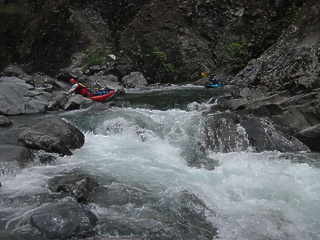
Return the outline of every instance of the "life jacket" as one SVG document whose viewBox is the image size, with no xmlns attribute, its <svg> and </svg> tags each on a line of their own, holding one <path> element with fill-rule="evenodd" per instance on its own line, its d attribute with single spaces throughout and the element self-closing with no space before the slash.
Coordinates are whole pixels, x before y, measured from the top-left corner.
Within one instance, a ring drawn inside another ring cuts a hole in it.
<svg viewBox="0 0 320 240">
<path fill-rule="evenodd" d="M 83 88 L 87 90 L 87 87 L 81 83 L 77 82 L 75 83 L 78 84 L 78 87 L 75 92 L 76 94 L 80 94 L 80 93 Z"/>
</svg>

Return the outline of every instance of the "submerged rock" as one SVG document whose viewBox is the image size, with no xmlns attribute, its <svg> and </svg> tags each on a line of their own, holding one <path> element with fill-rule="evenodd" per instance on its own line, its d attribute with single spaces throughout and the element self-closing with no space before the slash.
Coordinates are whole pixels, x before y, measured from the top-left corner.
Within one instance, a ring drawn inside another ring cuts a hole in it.
<svg viewBox="0 0 320 240">
<path fill-rule="evenodd" d="M 75 236 L 80 236 L 84 237 L 92 235 L 93 230 L 97 223 L 98 219 L 96 215 L 90 211 L 76 204 L 49 204 L 38 209 L 30 218 L 31 224 L 36 228 L 42 232 L 48 237 L 55 238 L 65 238 Z"/>
<path fill-rule="evenodd" d="M 75 197 L 78 202 L 85 202 L 90 200 L 93 189 L 99 185 L 97 182 L 88 176 L 81 174 L 73 174 L 69 175 L 63 176 L 58 176 L 52 179 L 49 183 L 49 187 L 52 191 L 59 192 L 65 192 Z"/>
<path fill-rule="evenodd" d="M 207 207 L 205 202 L 188 190 L 176 191 L 177 189 L 156 195 L 150 196 L 150 193 L 126 184 L 113 184 L 109 187 L 103 189 L 112 194 L 116 194 L 116 196 L 110 203 L 109 200 L 113 197 L 106 193 L 101 196 L 108 196 L 104 199 L 101 197 L 99 205 L 113 210 L 117 209 L 120 215 L 110 215 L 99 219 L 99 228 L 102 228 L 110 236 L 124 237 L 125 240 L 130 236 L 144 236 L 145 239 L 193 239 L 212 240 L 217 234 L 217 228 L 207 219 L 215 216 L 215 212 Z M 118 196 L 120 201 L 115 201 Z M 119 193 L 116 192 L 119 187 Z"/>
<path fill-rule="evenodd" d="M 0 145 L 0 162 L 1 164 L 5 162 L 11 164 L 15 162 L 18 163 L 19 166 L 23 166 L 32 160 L 32 155 L 29 149 L 25 147 L 21 146 L 11 145 Z M 6 168 L 7 171 L 11 169 L 10 168 L 8 165 Z"/>
<path fill-rule="evenodd" d="M 7 127 L 12 125 L 12 123 L 6 116 L 2 115 L 0 115 L 0 127 Z"/>
<path fill-rule="evenodd" d="M 72 155 L 71 149 L 79 148 L 83 146 L 85 139 L 84 134 L 80 130 L 68 123 L 63 120 L 58 116 L 54 116 L 44 120 L 38 124 L 23 131 L 18 137 L 18 141 L 24 143 L 28 147 L 32 149 L 43 150 L 48 152 L 52 152 L 57 153 L 63 155 Z"/>
<path fill-rule="evenodd" d="M 105 185 L 100 187 L 96 189 L 93 201 L 103 207 L 110 207 L 115 205 L 119 206 L 123 206 L 127 204 L 135 205 L 139 207 L 146 203 L 151 201 L 155 201 L 155 198 L 148 190 L 135 187 L 125 183 L 112 182 L 110 185 Z"/>
</svg>

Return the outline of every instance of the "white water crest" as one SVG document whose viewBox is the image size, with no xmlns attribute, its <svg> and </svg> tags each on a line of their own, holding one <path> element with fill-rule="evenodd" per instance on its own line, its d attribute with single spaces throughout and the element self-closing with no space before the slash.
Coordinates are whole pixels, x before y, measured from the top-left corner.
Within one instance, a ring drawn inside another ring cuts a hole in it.
<svg viewBox="0 0 320 240">
<path fill-rule="evenodd" d="M 96 231 L 102 236 L 119 236 L 120 229 L 112 233 L 105 231 L 109 223 L 106 219 L 111 218 L 127 225 L 148 229 L 159 230 L 168 223 L 178 205 L 175 205 L 177 195 L 185 190 L 194 194 L 205 203 L 205 214 L 208 221 L 218 229 L 218 237 L 223 240 L 238 239 L 276 239 L 313 240 L 320 239 L 320 169 L 314 162 L 319 161 L 319 155 L 306 153 L 290 154 L 275 152 L 254 153 L 250 152 L 218 153 L 210 152 L 207 157 L 218 162 L 218 166 L 213 170 L 191 166 L 186 159 L 196 151 L 201 141 L 198 137 L 201 133 L 206 117 L 199 112 L 178 109 L 156 110 L 137 108 L 117 108 L 94 115 L 77 113 L 62 114 L 62 116 L 85 132 L 86 142 L 82 148 L 74 151 L 74 155 L 69 157 L 59 157 L 54 163 L 45 165 L 33 165 L 19 172 L 2 176 L 0 213 L 2 217 L 1 226 L 10 232 L 17 232 L 19 237 L 32 228 L 26 222 L 33 210 L 51 201 L 74 201 L 69 198 L 59 199 L 52 198 L 47 187 L 48 180 L 60 174 L 68 172 L 84 172 L 96 178 L 102 187 L 119 190 L 119 185 L 126 185 L 146 195 L 137 202 L 120 205 L 104 203 L 109 196 L 102 196 L 99 201 L 94 201 L 89 204 L 93 212 L 99 217 L 101 224 Z M 161 236 L 154 239 L 188 239 L 186 236 L 173 238 Z M 189 239 L 204 239 L 199 233 L 199 237 L 190 237 Z M 43 194 L 50 195 L 44 199 L 39 200 Z M 152 197 L 158 198 L 153 203 Z M 111 183 L 109 179 L 117 179 Z M 125 199 L 116 199 L 120 202 Z"/>
</svg>

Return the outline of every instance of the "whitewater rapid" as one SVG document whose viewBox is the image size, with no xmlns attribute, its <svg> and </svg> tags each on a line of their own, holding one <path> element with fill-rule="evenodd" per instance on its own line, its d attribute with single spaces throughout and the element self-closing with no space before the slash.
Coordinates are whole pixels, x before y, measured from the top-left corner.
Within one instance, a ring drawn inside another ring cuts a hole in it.
<svg viewBox="0 0 320 240">
<path fill-rule="evenodd" d="M 180 109 L 172 109 L 162 110 L 124 107 L 110 110 L 91 115 L 86 112 L 65 113 L 60 116 L 84 131 L 86 140 L 82 148 L 74 151 L 74 156 L 60 157 L 52 164 L 34 164 L 22 170 L 2 175 L 1 201 L 0 210 L 2 234 L 16 232 L 18 237 L 31 230 L 28 222 L 29 214 L 44 203 L 36 199 L 43 194 L 50 194 L 46 184 L 53 177 L 66 172 L 82 172 L 97 178 L 101 186 L 108 185 L 112 179 L 157 197 L 164 206 L 166 202 L 174 201 L 176 194 L 184 190 L 190 191 L 203 201 L 208 209 L 206 213 L 208 221 L 218 228 L 218 238 L 223 240 L 238 239 L 278 239 L 313 240 L 320 239 L 320 182 L 319 155 L 308 153 L 291 154 L 275 152 L 254 153 L 250 151 L 229 153 L 219 153 L 209 152 L 207 157 L 214 159 L 218 164 L 214 170 L 192 167 L 185 159 L 197 149 L 198 137 L 206 120 L 204 115 L 199 112 Z M 131 220 L 138 224 L 147 224 L 143 221 L 148 220 L 151 228 L 157 228 L 159 223 L 155 223 L 150 220 L 161 222 L 157 212 L 147 203 L 142 200 L 138 208 L 131 203 L 120 208 L 107 206 L 96 202 L 90 204 L 92 210 L 101 220 L 111 215 L 118 218 L 129 224 Z M 102 226 L 99 231 L 103 236 L 104 230 Z M 117 189 L 116 183 L 113 187 Z"/>
</svg>

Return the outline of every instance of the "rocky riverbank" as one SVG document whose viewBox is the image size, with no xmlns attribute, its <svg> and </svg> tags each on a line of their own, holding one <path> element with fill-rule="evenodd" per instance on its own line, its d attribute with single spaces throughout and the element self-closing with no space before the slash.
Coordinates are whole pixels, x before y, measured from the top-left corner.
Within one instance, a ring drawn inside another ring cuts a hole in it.
<svg viewBox="0 0 320 240">
<path fill-rule="evenodd" d="M 220 113 L 208 124 L 204 138 L 206 148 L 216 151 L 228 152 L 237 151 L 243 151 L 249 148 L 254 151 L 277 151 L 286 152 L 309 151 L 319 152 L 320 148 L 318 143 L 320 139 L 320 20 L 320 1 L 308 1 L 298 14 L 292 24 L 273 46 L 257 59 L 253 59 L 249 64 L 232 79 L 233 90 L 225 88 L 225 96 L 217 99 L 212 99 L 212 107 L 207 113 Z M 244 133 L 239 135 L 239 128 Z"/>
<path fill-rule="evenodd" d="M 68 97 L 64 94 L 71 86 L 68 82 L 70 78 L 75 78 L 87 85 L 91 93 L 98 88 L 117 88 L 119 94 L 125 93 L 123 86 L 134 87 L 144 87 L 146 82 L 142 74 L 138 72 L 134 72 L 119 81 L 117 77 L 111 75 L 105 76 L 88 76 L 67 71 L 62 71 L 57 78 L 52 78 L 42 73 L 38 73 L 31 75 L 26 74 L 19 66 L 9 66 L 1 73 L 0 82 L 1 103 L 0 108 L 0 129 L 2 138 L 8 138 L 2 139 L 0 160 L 2 174 L 18 171 L 37 161 L 41 164 L 49 164 L 56 160 L 57 156 L 72 155 L 72 151 L 83 146 L 85 142 L 84 134 L 78 129 L 56 115 L 56 111 L 65 111 L 79 109 L 88 109 L 105 110 L 113 106 L 119 106 L 118 101 L 96 102 L 78 95 Z M 58 205 L 54 204 L 43 206 L 30 216 L 30 223 L 47 237 L 61 238 L 75 236 L 87 237 L 92 235 L 93 230 L 98 220 L 97 216 L 81 204 L 87 202 L 92 198 L 93 191 L 99 184 L 88 176 L 76 173 L 70 174 L 52 180 L 49 187 L 52 192 L 61 193 L 61 197 L 69 195 L 74 197 L 80 204 L 74 203 L 68 203 Z M 34 125 L 26 124 L 30 127 L 12 132 L 9 130 L 14 123 L 9 118 L 23 118 L 31 115 L 37 115 L 39 120 Z"/>
<path fill-rule="evenodd" d="M 26 74 L 20 67 L 12 65 L 4 69 L 0 78 L 0 127 L 2 138 L 0 162 L 3 164 L 9 163 L 13 166 L 26 166 L 28 162 L 33 160 L 32 150 L 42 150 L 46 152 L 51 152 L 63 155 L 69 155 L 73 153 L 69 150 L 82 146 L 84 142 L 83 135 L 76 129 L 61 119 L 55 117 L 51 117 L 46 120 L 41 119 L 45 114 L 50 115 L 60 111 L 65 111 L 79 109 L 89 109 L 104 110 L 114 106 L 120 106 L 116 99 L 104 103 L 96 102 L 78 95 L 66 96 L 65 92 L 70 88 L 69 79 L 74 78 L 88 86 L 89 92 L 93 92 L 98 89 L 107 87 L 114 89 L 118 89 L 118 94 L 125 94 L 124 86 L 135 87 L 145 87 L 146 81 L 141 73 L 134 72 L 120 80 L 116 76 L 110 75 L 99 76 L 93 75 L 88 76 L 80 73 L 63 70 L 56 78 L 52 78 L 42 73 L 37 73 L 30 75 Z M 33 115 L 31 114 L 40 114 L 39 122 L 35 123 L 34 127 L 19 133 L 10 133 L 10 128 L 13 123 L 10 119 L 12 115 L 13 117 Z M 41 161 L 50 161 L 53 157 L 45 153 L 41 158 Z"/>
<path fill-rule="evenodd" d="M 232 90 L 226 87 L 224 96 L 212 99 L 203 111 L 200 105 L 198 109 L 209 117 L 200 139 L 204 154 L 209 151 L 219 152 L 250 151 L 256 152 L 269 151 L 292 152 L 320 152 L 319 140 L 320 136 L 320 54 L 320 2 L 310 0 L 303 6 L 293 22 L 277 41 L 263 54 L 252 61 L 229 82 L 234 86 Z M 222 57 L 227 43 L 220 44 L 218 40 L 212 41 L 216 36 L 213 25 L 222 25 L 228 30 L 232 32 L 245 23 L 231 27 L 230 23 L 246 17 L 254 21 L 254 9 L 248 12 L 243 6 L 244 1 L 233 8 L 226 6 L 217 8 L 211 3 L 198 4 L 194 1 L 189 1 L 193 4 L 176 6 L 173 2 L 164 12 L 169 14 L 185 13 L 177 21 L 185 20 L 192 25 L 201 26 L 201 34 L 188 40 L 193 35 L 186 25 L 180 28 L 169 25 L 164 21 L 154 25 L 157 13 L 147 5 L 134 8 L 140 12 L 131 24 L 126 27 L 119 38 L 119 44 L 125 53 L 120 62 L 127 62 L 123 66 L 140 67 L 145 70 L 149 70 L 155 66 L 170 67 L 170 62 L 157 62 L 157 56 L 163 54 L 164 49 L 168 49 L 170 42 L 159 42 L 150 31 L 153 27 L 164 31 L 163 35 L 180 45 L 169 56 L 188 56 L 179 67 L 181 75 L 190 79 L 199 74 L 199 70 L 217 69 L 217 55 L 213 52 L 209 58 L 203 55 L 209 49 L 218 51 L 221 58 L 220 64 L 230 60 L 230 56 Z M 66 97 L 64 93 L 70 86 L 68 82 L 70 78 L 76 78 L 91 89 L 102 88 L 144 87 L 147 83 L 141 72 L 133 72 L 119 79 L 117 73 L 121 70 L 106 66 L 93 66 L 85 73 L 63 69 L 55 78 L 39 72 L 29 75 L 17 66 L 6 67 L 0 77 L 0 117 L 1 131 L 12 126 L 11 116 L 35 114 L 49 114 L 57 111 L 90 108 L 107 109 L 118 102 L 100 104 L 79 96 Z M 59 238 L 77 235 L 89 237 L 98 220 L 96 216 L 82 204 L 94 197 L 93 190 L 108 191 L 115 195 L 110 201 L 118 201 L 117 196 L 112 190 L 100 187 L 98 183 L 88 176 L 77 173 L 55 178 L 49 185 L 50 191 L 61 193 L 61 198 L 67 195 L 74 199 L 75 203 L 60 205 L 58 209 L 49 205 L 41 207 L 30 218 L 32 225 L 47 236 Z M 1 153 L 0 160 L 4 173 L 12 162 L 11 167 L 23 168 L 37 157 L 43 164 L 55 160 L 55 154 L 70 155 L 75 148 L 79 148 L 85 143 L 84 135 L 77 129 L 58 117 L 49 117 L 14 135 L 15 140 L 0 146 Z M 188 192 L 184 192 L 178 200 L 182 205 L 178 215 L 188 219 L 188 224 L 204 230 L 208 239 L 216 234 L 216 230 L 212 225 L 208 226 L 203 213 L 199 214 L 194 209 L 206 210 L 205 203 Z M 255 41 L 255 46 L 260 46 L 267 36 L 262 33 L 261 26 L 269 23 L 271 19 L 262 17 L 260 25 L 253 29 L 260 41 Z M 217 17 L 213 23 L 204 16 L 208 6 L 217 12 L 229 13 L 225 19 Z M 68 16 L 80 17 L 66 6 L 56 6 Z M 34 54 L 31 64 L 31 70 L 41 58 Z M 130 200 L 135 201 L 135 191 L 124 186 L 123 191 L 131 190 Z M 271 16 L 274 9 L 282 1 L 277 1 L 277 4 L 270 6 L 267 16 Z M 134 32 L 139 32 L 144 37 L 140 39 L 130 38 Z M 156 79 L 166 76 L 165 69 L 160 69 Z M 58 219 L 58 222 L 50 222 L 50 226 L 43 224 L 51 219 Z M 149 13 L 150 17 L 142 18 L 141 13 Z M 26 42 L 37 43 L 37 39 L 31 38 Z M 149 42 L 154 45 L 145 47 L 143 42 Z M 162 1 L 154 1 L 155 6 L 160 6 Z M 209 47 L 209 42 L 217 43 L 215 47 Z M 244 35 L 243 40 L 249 39 L 252 35 Z M 169 74 L 174 83 L 177 78 Z M 155 61 L 148 61 L 151 56 L 155 57 Z M 211 28 L 209 32 L 205 33 L 205 27 Z M 146 20 L 145 28 L 139 27 Z M 48 63 L 40 67 L 53 66 Z M 123 22 L 117 26 L 127 26 Z M 98 35 L 94 35 L 96 40 L 100 39 Z M 84 35 L 81 43 L 85 45 Z M 199 62 L 206 62 L 203 67 Z M 55 62 L 54 67 L 61 66 Z M 268 27 L 269 34 L 273 29 Z M 173 63 L 179 62 L 172 58 Z M 102 27 L 107 22 L 102 21 Z M 189 71 L 184 71 L 187 65 Z M 194 13 L 189 17 L 188 12 Z M 192 61 L 196 54 L 196 61 Z M 146 198 L 151 197 L 144 193 Z M 139 46 L 136 51 L 134 46 Z M 109 73 L 114 71 L 115 75 Z"/>
</svg>

